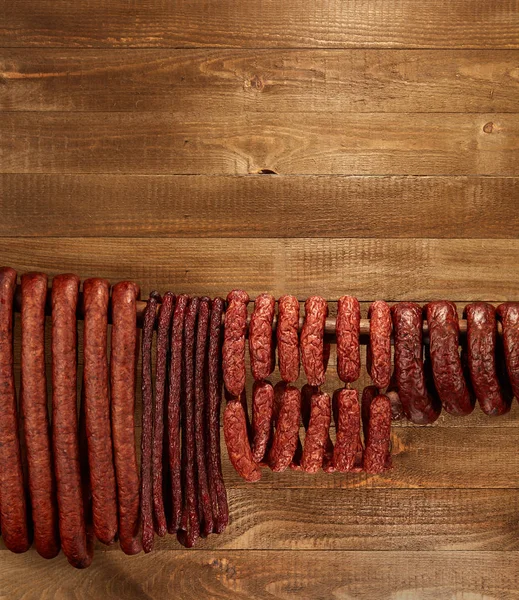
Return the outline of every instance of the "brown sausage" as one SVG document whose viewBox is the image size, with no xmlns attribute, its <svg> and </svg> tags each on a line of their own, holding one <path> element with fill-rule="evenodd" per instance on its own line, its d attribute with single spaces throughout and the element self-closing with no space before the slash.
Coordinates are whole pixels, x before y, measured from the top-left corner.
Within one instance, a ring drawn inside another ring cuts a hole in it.
<svg viewBox="0 0 519 600">
<path fill-rule="evenodd" d="M 79 277 L 67 274 L 55 276 L 52 286 L 52 375 L 53 383 L 52 406 L 52 431 L 54 463 L 56 477 L 60 535 L 62 548 L 70 564 L 77 568 L 84 568 L 90 566 L 93 556 L 92 541 L 86 531 L 80 463 L 77 407 L 77 332 L 76 315 L 79 291 Z"/>
<path fill-rule="evenodd" d="M 227 297 L 227 309 L 225 315 L 223 352 L 223 375 L 225 386 L 229 393 L 234 397 L 239 397 L 244 389 L 246 379 L 245 356 L 245 342 L 247 315 L 247 307 L 249 300 L 249 296 L 245 291 L 239 290 L 232 290 Z"/>
<path fill-rule="evenodd" d="M 1 531 L 6 547 L 13 552 L 20 553 L 25 552 L 30 546 L 27 524 L 27 514 L 22 467 L 14 376 L 13 343 L 13 302 L 17 275 L 16 271 L 8 267 L 2 267 L 0 271 L 0 427 L 0 496 L 1 502 L 0 511 Z"/>
<path fill-rule="evenodd" d="M 519 302 L 507 302 L 498 306 L 497 310 L 497 314 L 502 323 L 503 333 L 503 347 L 508 375 L 514 395 L 519 402 Z"/>
<path fill-rule="evenodd" d="M 291 383 L 297 380 L 299 376 L 300 367 L 299 348 L 299 336 L 298 332 L 299 322 L 299 302 L 294 296 L 284 295 L 279 298 L 278 305 L 278 318 L 276 334 L 277 338 L 278 355 L 280 374 L 283 381 Z"/>
<path fill-rule="evenodd" d="M 112 427 L 119 514 L 119 530 L 120 546 L 124 553 L 131 555 L 136 554 L 142 550 L 139 534 L 140 521 L 139 517 L 140 489 L 134 433 L 135 425 L 134 418 L 135 402 L 136 356 L 137 333 L 136 324 L 136 302 L 140 294 L 139 287 L 134 282 L 125 281 L 114 285 L 112 295 L 112 327 L 110 367 L 111 371 Z"/>
<path fill-rule="evenodd" d="M 259 463 L 263 461 L 270 435 L 272 424 L 274 397 L 274 390 L 269 381 L 255 381 L 253 388 L 252 421 L 253 436 L 252 451 L 254 460 Z"/>
<path fill-rule="evenodd" d="M 343 382 L 348 383 L 356 381 L 360 375 L 360 345 L 359 341 L 360 331 L 360 305 L 356 298 L 349 296 L 343 296 L 338 300 L 337 311 L 336 326 L 337 348 L 337 369 L 339 377 Z"/>
<path fill-rule="evenodd" d="M 392 325 L 391 312 L 387 303 L 383 301 L 376 301 L 371 304 L 368 313 L 368 317 L 370 320 L 370 327 L 369 342 L 367 348 L 367 370 L 375 386 L 380 389 L 388 386 L 390 382 L 391 370 L 391 341 Z"/>
<path fill-rule="evenodd" d="M 301 416 L 301 396 L 299 390 L 291 385 L 287 385 L 282 396 L 281 404 L 276 422 L 275 433 L 268 457 L 268 461 L 271 469 L 276 472 L 280 472 L 288 468 L 295 454 L 299 438 L 299 428 Z"/>
<path fill-rule="evenodd" d="M 261 471 L 259 466 L 254 460 L 248 438 L 247 427 L 244 408 L 240 398 L 236 398 L 227 403 L 224 413 L 224 435 L 229 456 L 231 463 L 238 474 L 247 481 L 252 482 L 258 481 L 261 477 Z"/>
<path fill-rule="evenodd" d="M 325 380 L 324 357 L 324 334 L 326 318 L 328 313 L 328 309 L 326 300 L 319 296 L 312 296 L 307 299 L 305 303 L 305 317 L 301 335 L 301 351 L 302 361 L 308 383 L 313 386 L 319 386 L 323 384 Z"/>
<path fill-rule="evenodd" d="M 108 309 L 110 284 L 106 279 L 85 279 L 83 287 L 84 335 L 84 373 L 83 377 L 85 425 L 88 449 L 88 459 L 92 497 L 93 526 L 96 537 L 104 544 L 112 544 L 117 534 L 117 500 L 111 427 L 107 346 Z"/>
<path fill-rule="evenodd" d="M 334 394 L 334 417 L 336 425 L 336 440 L 333 458 L 335 469 L 340 472 L 357 472 L 361 470 L 362 458 L 362 444 L 360 438 L 360 409 L 357 390 L 344 388 Z"/>
<path fill-rule="evenodd" d="M 256 299 L 254 305 L 254 310 L 251 317 L 249 328 L 249 348 L 251 368 L 253 377 L 257 382 L 267 378 L 272 371 L 273 361 L 273 341 L 272 326 L 275 309 L 275 300 L 272 295 L 265 293 L 259 295 Z"/>
<path fill-rule="evenodd" d="M 33 522 L 35 546 L 39 554 L 45 558 L 52 558 L 59 553 L 60 547 L 56 498 L 56 490 L 52 462 L 49 418 L 48 413 L 45 362 L 45 307 L 47 291 L 47 276 L 42 273 L 26 273 L 21 278 L 22 301 L 21 306 L 21 409 L 23 418 Z"/>
<path fill-rule="evenodd" d="M 310 416 L 305 439 L 301 461 L 302 469 L 306 472 L 311 473 L 315 473 L 322 467 L 325 450 L 329 436 L 329 432 L 331 417 L 331 403 L 328 394 L 318 392 L 312 395 L 311 402 Z"/>
</svg>

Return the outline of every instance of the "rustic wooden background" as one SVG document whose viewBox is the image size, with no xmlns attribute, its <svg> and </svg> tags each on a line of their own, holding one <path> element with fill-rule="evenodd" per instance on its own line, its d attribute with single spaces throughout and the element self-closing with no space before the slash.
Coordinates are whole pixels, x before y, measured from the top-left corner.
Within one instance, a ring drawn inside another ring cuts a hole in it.
<svg viewBox="0 0 519 600">
<path fill-rule="evenodd" d="M 252 293 L 324 294 L 330 301 L 347 292 L 363 301 L 448 298 L 463 303 L 474 299 L 519 301 L 519 0 L 467 0 L 251 0 L 109 0 L 0 0 L 0 260 L 22 272 L 33 269 L 139 281 L 145 295 L 153 288 L 192 293 L 222 294 L 239 285 Z M 393 436 L 394 470 L 385 476 L 277 474 L 266 472 L 260 484 L 248 485 L 238 479 L 225 459 L 232 523 L 224 535 L 206 540 L 196 550 L 182 551 L 173 539 L 161 540 L 152 555 L 128 558 L 115 549 L 98 547 L 92 568 L 75 572 L 62 556 L 47 563 L 33 551 L 19 557 L 1 549 L 0 597 L 25 599 L 116 598 L 277 598 L 386 600 L 435 599 L 519 599 L 519 405 L 508 416 L 491 420 L 478 411 L 463 420 L 443 416 L 433 427 L 395 426 Z M 326 390 L 337 386 L 332 359 Z"/>
</svg>

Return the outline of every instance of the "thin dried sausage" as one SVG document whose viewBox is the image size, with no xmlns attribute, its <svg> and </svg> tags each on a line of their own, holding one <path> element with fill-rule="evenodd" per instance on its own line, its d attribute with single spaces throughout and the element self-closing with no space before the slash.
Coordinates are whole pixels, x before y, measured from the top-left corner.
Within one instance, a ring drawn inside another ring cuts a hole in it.
<svg viewBox="0 0 519 600">
<path fill-rule="evenodd" d="M 360 305 L 356 298 L 349 296 L 343 296 L 338 300 L 337 311 L 336 326 L 337 348 L 337 369 L 339 377 L 344 383 L 351 383 L 357 380 L 360 374 L 360 344 L 359 340 L 360 332 Z"/>
<path fill-rule="evenodd" d="M 259 466 L 254 460 L 249 442 L 244 408 L 240 398 L 235 398 L 227 403 L 224 413 L 224 434 L 230 461 L 237 473 L 247 481 L 252 482 L 258 481 L 261 477 L 261 471 Z"/>
<path fill-rule="evenodd" d="M 228 524 L 228 511 L 227 496 L 223 479 L 221 465 L 220 436 L 220 412 L 222 392 L 221 353 L 221 340 L 222 318 L 224 303 L 222 298 L 218 297 L 212 300 L 209 327 L 209 340 L 207 374 L 207 394 L 208 398 L 206 419 L 208 444 L 206 452 L 207 456 L 208 478 L 215 532 L 222 533 Z"/>
<path fill-rule="evenodd" d="M 96 536 L 102 543 L 109 544 L 113 543 L 116 537 L 118 528 L 117 517 L 117 499 L 111 427 L 107 346 L 108 309 L 110 290 L 110 285 L 107 280 L 94 278 L 83 281 L 84 343 L 84 370 L 83 377 L 85 429 L 88 451 L 88 460 L 92 498 L 92 513 L 94 532 Z"/>
<path fill-rule="evenodd" d="M 390 382 L 391 370 L 391 339 L 392 327 L 391 312 L 387 303 L 383 301 L 376 301 L 371 304 L 368 313 L 368 317 L 370 320 L 369 342 L 367 348 L 367 370 L 375 386 L 380 389 L 388 386 Z"/>
<path fill-rule="evenodd" d="M 164 415 L 166 402 L 167 382 L 167 362 L 171 322 L 175 304 L 175 295 L 168 291 L 163 297 L 161 306 L 159 310 L 157 331 L 156 366 L 155 393 L 155 400 L 153 420 L 152 465 L 152 479 L 154 518 L 157 533 L 160 537 L 165 535 L 167 531 L 167 523 L 164 504 L 163 473 L 164 421 Z"/>
<path fill-rule="evenodd" d="M 52 284 L 52 432 L 54 463 L 57 486 L 57 496 L 59 516 L 59 526 L 62 549 L 70 564 L 77 568 L 85 568 L 90 565 L 93 557 L 92 540 L 86 531 L 83 493 L 81 478 L 77 408 L 77 330 L 76 315 L 80 282 L 78 276 L 65 274 L 56 276 Z"/>
<path fill-rule="evenodd" d="M 301 335 L 301 351 L 302 361 L 308 383 L 313 386 L 319 386 L 323 384 L 325 380 L 324 357 L 324 333 L 326 318 L 328 313 L 328 309 L 326 300 L 319 296 L 312 296 L 307 299 L 305 303 L 305 317 Z"/>
<path fill-rule="evenodd" d="M 430 340 L 429 349 L 435 386 L 444 408 L 448 413 L 459 416 L 467 415 L 471 413 L 474 407 L 474 398 L 471 394 L 469 388 L 466 384 L 459 353 L 459 321 L 455 304 L 447 301 L 433 301 L 426 306 L 426 313 Z"/>
<path fill-rule="evenodd" d="M 497 310 L 497 314 L 502 324 L 503 334 L 503 347 L 508 375 L 512 388 L 515 397 L 519 400 L 519 302 L 507 302 L 498 306 Z"/>
<path fill-rule="evenodd" d="M 322 467 L 324 454 L 329 436 L 329 430 L 331 418 L 331 402 L 328 394 L 319 392 L 312 395 L 311 400 L 310 416 L 305 439 L 301 461 L 302 469 L 306 472 L 311 473 L 315 473 Z"/>
<path fill-rule="evenodd" d="M 273 337 L 272 326 L 275 309 L 275 300 L 273 296 L 267 293 L 259 295 L 256 299 L 254 305 L 254 310 L 251 317 L 249 328 L 249 348 L 251 368 L 253 377 L 257 382 L 267 378 L 272 373 L 273 359 Z"/>
<path fill-rule="evenodd" d="M 280 472 L 288 468 L 294 456 L 296 450 L 299 437 L 299 427 L 301 416 L 301 396 L 299 390 L 293 386 L 287 385 L 282 396 L 279 414 L 276 420 L 275 432 L 269 454 L 268 461 L 271 469 L 276 472 Z"/>
<path fill-rule="evenodd" d="M 393 322 L 395 345 L 395 373 L 399 396 L 407 418 L 417 424 L 428 424 L 434 422 L 441 413 L 441 403 L 432 385 L 428 390 L 424 369 L 422 338 L 422 310 L 419 305 L 411 302 L 400 302 L 391 308 Z"/>
<path fill-rule="evenodd" d="M 27 273 L 22 276 L 21 281 L 22 298 L 21 307 L 21 410 L 23 418 L 34 534 L 34 544 L 39 554 L 45 558 L 52 558 L 59 553 L 60 547 L 56 498 L 56 491 L 52 461 L 49 418 L 48 414 L 45 360 L 45 307 L 47 291 L 47 275 L 40 273 Z"/>
<path fill-rule="evenodd" d="M 13 304 L 17 275 L 16 271 L 8 267 L 2 267 L 0 271 L 0 432 L 0 496 L 1 502 L 0 511 L 1 531 L 6 547 L 13 552 L 20 553 L 25 552 L 30 546 L 27 523 L 27 514 L 22 467 L 14 376 L 13 343 Z"/>
<path fill-rule="evenodd" d="M 269 381 L 255 381 L 253 388 L 252 419 L 253 438 L 252 445 L 252 451 L 254 460 L 259 463 L 263 461 L 266 451 L 270 435 L 272 424 L 274 397 L 274 390 Z"/>
<path fill-rule="evenodd" d="M 136 302 L 140 294 L 138 285 L 129 281 L 124 281 L 114 285 L 112 293 L 112 326 L 110 367 L 112 410 L 112 428 L 119 513 L 119 532 L 120 546 L 124 553 L 131 555 L 140 552 L 142 548 L 139 536 L 140 518 L 139 520 L 140 487 L 135 442 L 135 416 L 136 346 L 138 341 L 136 323 Z"/>
<path fill-rule="evenodd" d="M 142 545 L 145 553 L 150 553 L 153 547 L 154 533 L 152 489 L 152 448 L 153 426 L 153 394 L 152 371 L 152 342 L 157 310 L 157 305 L 161 300 L 160 294 L 155 291 L 151 291 L 144 313 L 143 320 L 142 347 L 142 374 L 141 378 L 142 394 L 142 425 L 141 448 L 141 498 L 140 511 L 142 527 Z"/>
<path fill-rule="evenodd" d="M 299 376 L 300 367 L 299 346 L 299 336 L 298 332 L 299 324 L 299 303 L 296 297 L 289 295 L 284 295 L 279 298 L 278 302 L 277 341 L 280 375 L 283 381 L 291 383 L 297 380 Z"/>
<path fill-rule="evenodd" d="M 357 472 L 361 470 L 362 460 L 362 443 L 360 437 L 360 409 L 357 390 L 344 388 L 334 393 L 334 417 L 336 425 L 336 440 L 333 457 L 334 468 L 340 472 Z"/>
<path fill-rule="evenodd" d="M 225 315 L 223 353 L 223 375 L 225 386 L 228 391 L 232 396 L 239 397 L 244 389 L 246 380 L 245 357 L 245 339 L 247 323 L 247 307 L 249 300 L 249 296 L 245 291 L 239 290 L 232 290 L 227 297 L 227 309 Z"/>
<path fill-rule="evenodd" d="M 496 341 L 497 331 L 496 312 L 493 306 L 484 302 L 476 302 L 467 305 L 464 312 L 467 322 L 467 329 L 466 350 L 471 379 L 475 394 L 481 408 L 486 415 L 493 416 L 502 415 L 510 410 L 512 397 L 505 385 L 500 386 L 496 362 Z"/>
</svg>

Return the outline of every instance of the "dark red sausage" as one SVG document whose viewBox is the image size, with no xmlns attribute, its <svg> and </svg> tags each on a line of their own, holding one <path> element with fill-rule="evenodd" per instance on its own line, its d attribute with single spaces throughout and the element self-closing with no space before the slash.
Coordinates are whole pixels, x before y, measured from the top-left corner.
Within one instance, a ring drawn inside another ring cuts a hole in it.
<svg viewBox="0 0 519 600">
<path fill-rule="evenodd" d="M 502 323 L 503 335 L 503 344 L 506 364 L 508 375 L 513 391 L 515 397 L 519 400 L 519 302 L 507 302 L 498 306 L 497 310 L 497 314 Z"/>
<path fill-rule="evenodd" d="M 467 305 L 464 312 L 467 322 L 466 350 L 471 379 L 475 394 L 483 412 L 490 416 L 502 415 L 510 410 L 512 398 L 505 386 L 501 390 L 496 363 L 496 339 L 497 331 L 496 312 L 493 306 L 484 302 L 476 302 Z"/>
<path fill-rule="evenodd" d="M 326 318 L 328 313 L 328 309 L 326 300 L 319 296 L 312 296 L 305 301 L 305 317 L 301 335 L 301 351 L 302 361 L 308 383 L 313 386 L 319 386 L 323 384 L 325 380 L 324 357 L 324 333 Z"/>
<path fill-rule="evenodd" d="M 390 447 L 391 419 L 391 404 L 387 395 L 379 394 L 369 403 L 368 424 L 365 434 L 365 446 L 363 467 L 365 472 L 374 474 L 383 472 L 391 468 Z"/>
<path fill-rule="evenodd" d="M 252 419 L 253 440 L 252 445 L 253 458 L 256 462 L 260 463 L 264 458 L 271 431 L 273 414 L 274 394 L 274 390 L 269 381 L 255 381 L 253 388 Z"/>
<path fill-rule="evenodd" d="M 368 313 L 368 317 L 370 320 L 370 329 L 369 342 L 367 348 L 367 370 L 375 386 L 380 389 L 388 386 L 390 382 L 391 370 L 391 341 L 392 325 L 391 312 L 387 303 L 383 301 L 376 301 L 371 304 Z"/>
<path fill-rule="evenodd" d="M 394 370 L 393 372 L 390 381 L 385 393 L 388 397 L 390 399 L 392 416 L 392 421 L 397 421 L 401 420 L 405 418 L 404 410 L 398 392 L 398 388 L 396 382 L 396 376 Z"/>
<path fill-rule="evenodd" d="M 393 321 L 395 348 L 395 373 L 399 396 L 408 419 L 417 424 L 426 424 L 434 422 L 441 413 L 441 403 L 433 388 L 427 389 L 424 371 L 422 337 L 422 310 L 419 305 L 409 302 L 403 302 L 394 305 L 391 309 Z"/>
<path fill-rule="evenodd" d="M 135 424 L 134 418 L 135 402 L 136 358 L 137 331 L 136 326 L 136 303 L 140 293 L 139 287 L 133 282 L 125 281 L 114 285 L 112 293 L 112 325 L 110 369 L 111 373 L 112 425 L 119 514 L 119 532 L 120 546 L 125 554 L 136 554 L 142 549 L 139 537 L 140 517 L 139 509 L 140 501 L 140 487 L 134 434 Z"/>
<path fill-rule="evenodd" d="M 52 432 L 54 464 L 57 486 L 57 496 L 59 516 L 59 525 L 62 549 L 71 565 L 77 568 L 89 567 L 93 557 L 92 541 L 86 531 L 80 464 L 77 407 L 77 332 L 76 315 L 80 281 L 76 275 L 66 274 L 55 276 L 52 286 L 52 378 L 53 382 L 52 407 Z"/>
<path fill-rule="evenodd" d="M 195 441 L 197 476 L 200 515 L 201 519 L 201 532 L 205 536 L 212 532 L 214 528 L 211 500 L 208 483 L 206 461 L 206 445 L 205 438 L 206 434 L 205 411 L 207 399 L 205 389 L 206 363 L 208 344 L 208 337 L 211 300 L 205 296 L 200 302 L 196 339 L 195 372 Z"/>
<path fill-rule="evenodd" d="M 154 518 L 156 530 L 159 536 L 165 536 L 167 529 L 167 521 L 165 516 L 163 482 L 163 458 L 164 436 L 164 416 L 166 395 L 167 373 L 167 360 L 172 316 L 175 305 L 175 295 L 168 291 L 164 296 L 159 310 L 157 331 L 156 366 L 155 393 L 155 400 L 153 420 L 152 465 L 152 475 Z"/>
<path fill-rule="evenodd" d="M 249 300 L 249 296 L 245 291 L 239 290 L 232 290 L 227 297 L 227 309 L 225 313 L 225 318 L 223 352 L 223 375 L 225 387 L 232 396 L 236 397 L 240 396 L 245 386 L 246 377 L 245 358 L 245 339 L 247 324 L 247 307 Z"/>
<path fill-rule="evenodd" d="M 171 334 L 171 357 L 169 375 L 168 420 L 168 451 L 171 485 L 171 498 L 172 514 L 168 529 L 170 533 L 174 533 L 180 528 L 182 509 L 181 455 L 180 415 L 182 392 L 183 335 L 185 316 L 189 300 L 188 295 L 180 295 L 177 299 L 173 319 Z"/>
<path fill-rule="evenodd" d="M 299 428 L 301 416 L 301 396 L 299 390 L 291 385 L 287 385 L 282 396 L 281 404 L 276 422 L 275 432 L 269 454 L 268 459 L 269 464 L 272 470 L 276 472 L 284 471 L 290 464 L 295 454 L 299 437 Z"/>
<path fill-rule="evenodd" d="M 334 415 L 336 426 L 336 440 L 333 458 L 335 469 L 340 472 L 357 472 L 361 470 L 362 460 L 362 444 L 360 438 L 360 409 L 357 390 L 344 388 L 334 394 L 335 405 L 334 408 Z"/>
<path fill-rule="evenodd" d="M 219 533 L 223 532 L 228 523 L 228 510 L 227 497 L 221 469 L 220 434 L 220 412 L 222 392 L 221 353 L 221 342 L 222 318 L 224 303 L 223 299 L 217 297 L 212 301 L 209 328 L 209 335 L 207 391 L 208 400 L 206 413 L 207 433 L 207 460 L 208 480 L 214 523 L 214 532 Z"/>
<path fill-rule="evenodd" d="M 104 279 L 86 279 L 83 285 L 84 337 L 84 372 L 83 376 L 85 429 L 87 438 L 90 485 L 92 496 L 92 513 L 94 532 L 98 540 L 109 545 L 114 542 L 118 530 L 117 513 L 117 499 L 111 427 L 107 348 L 108 309 L 110 290 L 110 283 Z"/>
<path fill-rule="evenodd" d="M 59 553 L 60 547 L 55 483 L 52 462 L 49 418 L 48 413 L 45 362 L 45 307 L 47 291 L 47 276 L 42 273 L 26 273 L 21 278 L 22 301 L 21 308 L 21 409 L 23 419 L 34 532 L 34 544 L 39 554 L 45 558 L 52 558 Z"/>
<path fill-rule="evenodd" d="M 430 355 L 435 386 L 441 401 L 445 410 L 451 414 L 459 416 L 470 414 L 474 408 L 475 398 L 471 394 L 465 380 L 459 353 L 459 321 L 455 304 L 447 301 L 434 301 L 425 306 L 429 332 L 430 345 Z"/>
<path fill-rule="evenodd" d="M 141 378 L 142 394 L 142 425 L 141 448 L 141 498 L 140 511 L 142 527 L 142 545 L 145 553 L 150 553 L 153 547 L 154 533 L 152 489 L 152 447 L 153 425 L 153 394 L 152 371 L 152 343 L 158 303 L 162 299 L 157 291 L 151 292 L 144 312 L 143 321 L 142 346 L 142 374 Z"/>
<path fill-rule="evenodd" d="M 183 445 L 182 452 L 183 456 L 182 465 L 182 480 L 184 484 L 184 492 L 183 513 L 181 522 L 186 524 L 185 531 L 178 532 L 178 539 L 185 547 L 193 547 L 200 535 L 200 525 L 198 507 L 198 495 L 196 475 L 195 421 L 195 352 L 196 324 L 200 302 L 200 298 L 194 297 L 190 301 L 186 310 L 184 329 L 184 387 L 182 408 L 183 412 L 182 424 L 183 432 L 182 441 Z"/>
<path fill-rule="evenodd" d="M 275 309 L 275 300 L 272 295 L 265 293 L 258 296 L 255 301 L 253 314 L 252 314 L 249 327 L 249 346 L 251 369 L 253 377 L 257 382 L 267 378 L 272 373 L 273 357 L 273 337 L 272 326 Z"/>
<path fill-rule="evenodd" d="M 364 445 L 366 446 L 368 442 L 369 434 L 369 429 L 370 415 L 371 405 L 373 401 L 379 394 L 378 388 L 373 385 L 364 387 L 362 394 L 361 403 L 361 415 L 362 427 L 364 438 Z"/>
<path fill-rule="evenodd" d="M 240 399 L 234 399 L 227 403 L 224 414 L 224 435 L 229 456 L 231 463 L 238 474 L 247 481 L 252 482 L 258 481 L 261 477 L 261 471 L 259 466 L 254 460 L 248 438 L 247 428 L 244 408 Z"/>
<path fill-rule="evenodd" d="M 326 394 L 321 392 L 312 395 L 311 400 L 311 406 L 309 422 L 306 434 L 301 461 L 301 465 L 304 471 L 310 473 L 315 473 L 322 467 L 324 454 L 329 436 L 329 430 L 331 419 L 331 406 L 330 397 Z"/>
<path fill-rule="evenodd" d="M 299 324 L 299 301 L 293 296 L 285 295 L 280 297 L 278 302 L 277 341 L 280 374 L 283 381 L 291 383 L 297 380 L 299 376 L 300 367 L 299 348 L 299 336 L 298 332 Z"/>
<path fill-rule="evenodd" d="M 336 326 L 337 348 L 337 369 L 339 377 L 343 382 L 348 383 L 356 381 L 360 374 L 360 345 L 359 341 L 360 329 L 360 305 L 356 298 L 349 296 L 343 296 L 338 300 L 337 311 Z"/>
<path fill-rule="evenodd" d="M 27 524 L 27 514 L 22 467 L 14 376 L 13 345 L 13 304 L 17 275 L 16 271 L 8 267 L 2 267 L 0 271 L 0 457 L 0 492 L 1 504 L 0 511 L 1 531 L 6 547 L 13 552 L 20 553 L 25 552 L 30 546 Z"/>
</svg>

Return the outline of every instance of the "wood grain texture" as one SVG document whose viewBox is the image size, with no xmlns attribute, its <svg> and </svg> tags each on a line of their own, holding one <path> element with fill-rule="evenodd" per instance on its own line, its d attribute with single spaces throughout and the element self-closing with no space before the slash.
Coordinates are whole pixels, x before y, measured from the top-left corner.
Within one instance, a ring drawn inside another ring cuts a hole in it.
<svg viewBox="0 0 519 600">
<path fill-rule="evenodd" d="M 7 173 L 104 173 L 181 174 L 240 174 L 257 173 L 266 169 L 282 174 L 368 174 L 457 175 L 462 174 L 519 175 L 519 114 L 458 114 L 374 113 L 288 113 L 244 113 L 231 119 L 224 115 L 217 119 L 204 120 L 204 115 L 187 117 L 174 113 L 70 113 L 14 112 L 0 114 L 0 169 Z"/>
<path fill-rule="evenodd" d="M 0 236 L 68 237 L 72 236 L 149 238 L 162 237 L 237 237 L 296 238 L 313 237 L 406 238 L 516 238 L 519 227 L 519 178 L 501 177 L 387 177 L 299 176 L 175 176 L 0 174 L 0 197 L 4 198 L 0 223 Z M 40 200 L 34 202 L 35 189 Z"/>
<path fill-rule="evenodd" d="M 519 108 L 519 51 L 463 50 L 155 50 L 117 50 L 5 49 L 0 57 L 0 110 L 19 111 L 162 111 L 214 115 L 248 112 L 362 113 L 423 112 L 517 112 Z"/>
<path fill-rule="evenodd" d="M 333 0 L 323 0 L 317 4 L 311 0 L 286 0 L 282 3 L 266 0 L 252 4 L 236 0 L 221 0 L 209 3 L 147 0 L 129 5 L 124 0 L 71 2 L 64 0 L 1 0 L 0 6 L 3 22 L 0 31 L 0 46 L 121 47 L 186 47 L 207 46 L 230 47 L 398 47 L 443 48 L 469 47 L 517 48 L 519 44 L 519 5 L 517 0 L 483 3 L 479 0 L 468 0 L 446 4 L 440 0 L 417 3 L 412 0 L 359 0 L 344 5 Z"/>
<path fill-rule="evenodd" d="M 146 239 L 94 238 L 0 238 L 0 253 L 3 262 L 21 272 L 42 270 L 52 276 L 65 272 L 77 272 L 82 279 L 93 276 L 104 277 L 114 283 L 125 278 L 139 282 L 144 297 L 153 289 L 170 290 L 179 293 L 218 295 L 224 296 L 235 287 L 246 289 L 252 297 L 267 290 L 277 297 L 284 293 L 291 293 L 303 300 L 317 292 L 332 301 L 347 293 L 357 296 L 362 302 L 383 298 L 389 301 L 409 299 L 423 301 L 447 297 L 454 301 L 519 299 L 519 240 L 462 240 L 415 239 L 393 240 L 304 238 L 300 239 L 238 239 L 156 238 L 151 245 Z"/>
<path fill-rule="evenodd" d="M 299 598 L 322 600 L 333 598 L 367 600 L 407 600 L 414 598 L 433 600 L 448 598 L 469 598 L 473 600 L 517 600 L 519 596 L 519 552 L 461 552 L 451 551 L 429 552 L 359 552 L 310 550 L 305 552 L 271 551 L 161 551 L 131 559 L 117 552 L 98 553 L 88 571 L 71 570 L 62 555 L 51 561 L 44 561 L 33 552 L 20 556 L 2 552 L 0 578 L 5 596 L 32 600 L 64 600 L 80 598 L 99 592 L 108 600 L 162 599 L 173 593 L 183 600 L 199 600 L 202 590 L 205 598 L 247 600 L 292 600 Z"/>
</svg>

